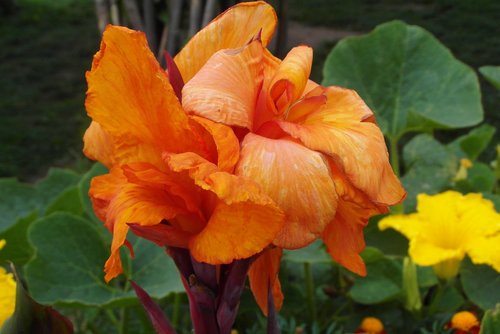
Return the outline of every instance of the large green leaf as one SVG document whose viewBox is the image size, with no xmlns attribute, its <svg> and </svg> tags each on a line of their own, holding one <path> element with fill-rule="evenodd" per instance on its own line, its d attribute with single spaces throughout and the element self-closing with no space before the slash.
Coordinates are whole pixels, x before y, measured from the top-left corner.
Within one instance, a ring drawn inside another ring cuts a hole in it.
<svg viewBox="0 0 500 334">
<path fill-rule="evenodd" d="M 482 192 L 489 193 L 493 191 L 495 185 L 496 179 L 495 173 L 488 165 L 479 162 L 475 162 L 469 170 L 468 168 L 466 179 L 456 182 L 455 188 L 460 191 L 464 193 L 475 192 Z"/>
<path fill-rule="evenodd" d="M 470 300 L 485 310 L 488 309 L 494 308 L 496 304 L 500 302 L 500 275 L 493 269 L 489 266 L 485 265 L 475 265 L 467 258 L 462 263 L 460 273 L 464 291 Z"/>
<path fill-rule="evenodd" d="M 35 222 L 30 229 L 29 238 L 36 251 L 36 255 L 26 266 L 25 274 L 33 296 L 37 301 L 47 304 L 70 304 L 100 306 L 119 305 L 137 302 L 133 291 L 122 288 L 119 279 L 107 285 L 103 279 L 103 266 L 109 254 L 109 240 L 103 240 L 103 234 L 98 231 L 99 225 L 70 214 L 62 213 L 55 213 Z M 132 237 L 131 242 L 136 253 L 131 268 L 129 277 L 138 283 L 154 298 L 162 298 L 170 293 L 183 291 L 175 266 L 163 249 L 145 240 Z M 131 262 L 124 256 L 125 264 Z"/>
<path fill-rule="evenodd" d="M 476 160 L 479 156 L 487 147 L 494 135 L 496 131 L 495 127 L 487 124 L 482 125 L 473 129 L 468 133 L 455 139 L 452 143 L 448 144 L 448 146 L 458 157 L 463 158 L 467 157 L 472 160 Z"/>
<path fill-rule="evenodd" d="M 479 69 L 479 70 L 484 77 L 494 86 L 498 89 L 500 89 L 500 66 L 484 66 L 480 68 Z"/>
<path fill-rule="evenodd" d="M 90 183 L 93 177 L 105 174 L 108 170 L 105 166 L 99 163 L 95 163 L 92 167 L 87 173 L 83 175 L 78 185 L 81 201 L 83 205 L 83 209 L 85 214 L 94 221 L 99 222 L 99 219 L 96 217 L 88 194 L 90 186 Z"/>
<path fill-rule="evenodd" d="M 4 231 L 0 233 L 0 240 L 5 239 L 7 243 L 0 253 L 0 262 L 10 261 L 17 265 L 22 265 L 29 261 L 33 254 L 33 249 L 27 239 L 27 231 L 29 227 L 37 218 L 37 213 L 35 211 L 30 214 L 22 218 L 18 219 L 16 223 Z"/>
<path fill-rule="evenodd" d="M 55 310 L 49 306 L 40 305 L 32 299 L 26 290 L 18 276 L 15 272 L 14 267 L 12 267 L 17 280 L 16 289 L 16 304 L 14 313 L 6 322 L 0 330 L 0 334 L 22 334 L 26 333 L 49 334 L 69 334 L 73 333 L 73 327 L 70 321 Z"/>
<path fill-rule="evenodd" d="M 331 258 L 323 246 L 322 242 L 318 240 L 314 242 L 308 246 L 300 249 L 292 250 L 285 250 L 283 256 L 284 261 L 299 263 L 308 263 L 312 264 L 317 263 L 331 263 L 332 259 Z"/>
<path fill-rule="evenodd" d="M 382 130 L 389 138 L 397 139 L 404 133 L 414 130 L 418 131 L 435 128 L 459 128 L 475 125 L 483 119 L 483 114 L 479 84 L 475 72 L 466 65 L 454 58 L 450 51 L 428 32 L 420 27 L 408 25 L 400 21 L 394 21 L 377 26 L 374 31 L 364 36 L 347 38 L 339 42 L 330 53 L 325 63 L 323 85 L 335 85 L 355 89 L 375 113 Z"/>
<path fill-rule="evenodd" d="M 367 269 L 367 277 L 356 277 L 354 284 L 350 291 L 350 295 L 354 301 L 363 304 L 375 304 L 388 301 L 402 296 L 402 266 L 401 262 L 396 260 L 385 257 L 381 252 L 373 248 L 368 247 L 361 255 L 365 261 Z"/>
<path fill-rule="evenodd" d="M 404 147 L 403 156 L 406 172 L 402 178 L 402 182 L 408 193 L 407 198 L 404 203 L 405 209 L 408 212 L 414 210 L 416 205 L 416 197 L 419 193 L 434 194 L 439 192 L 451 186 L 452 182 L 457 170 L 458 164 L 456 156 L 443 145 L 437 141 L 431 136 L 426 134 L 422 134 L 415 137 Z"/>
<path fill-rule="evenodd" d="M 55 199 L 66 189 L 77 184 L 81 176 L 72 171 L 58 168 L 52 168 L 48 173 L 46 177 L 34 185 L 21 183 L 12 178 L 0 180 L 0 212 L 3 212 L 0 216 L 0 232 L 15 224 L 17 220 L 29 214 L 35 210 L 38 210 L 40 215 L 43 215 L 48 205 Z"/>
</svg>

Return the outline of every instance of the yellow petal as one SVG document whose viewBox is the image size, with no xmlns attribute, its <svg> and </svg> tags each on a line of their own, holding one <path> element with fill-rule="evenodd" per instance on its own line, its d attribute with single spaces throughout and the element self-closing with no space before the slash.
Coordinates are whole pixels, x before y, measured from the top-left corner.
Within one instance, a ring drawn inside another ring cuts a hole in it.
<svg viewBox="0 0 500 334">
<path fill-rule="evenodd" d="M 500 234 L 491 237 L 485 238 L 478 238 L 472 241 L 467 244 L 467 252 L 471 259 L 475 264 L 486 264 L 491 266 L 498 272 L 500 272 Z"/>
<path fill-rule="evenodd" d="M 303 247 L 319 237 L 328 223 L 334 218 L 337 201 L 337 193 L 328 167 L 320 153 L 308 149 L 301 145 L 289 140 L 275 140 L 248 133 L 242 143 L 241 158 L 236 169 L 236 174 L 245 176 L 257 182 L 274 201 L 282 208 L 286 215 L 286 224 L 273 242 L 283 248 L 296 248 Z"/>
<path fill-rule="evenodd" d="M 174 59 L 182 75 L 184 82 L 188 82 L 197 73 L 213 54 L 222 49 L 233 49 L 242 47 L 261 31 L 261 40 L 265 47 L 270 40 L 275 28 L 277 19 L 273 7 L 262 1 L 257 2 L 245 2 L 235 5 L 218 16 L 208 25 L 194 36 L 179 53 Z"/>
<path fill-rule="evenodd" d="M 257 303 L 266 317 L 268 314 L 268 298 L 269 288 L 271 288 L 275 307 L 279 311 L 282 306 L 284 297 L 281 289 L 281 285 L 278 277 L 280 266 L 280 262 L 282 255 L 282 249 L 277 247 L 264 250 L 251 265 L 248 274 L 250 287 Z"/>
<path fill-rule="evenodd" d="M 440 247 L 430 242 L 425 239 L 419 238 L 410 239 L 409 254 L 415 263 L 422 266 L 428 266 L 435 265 L 441 262 L 451 260 L 462 260 L 465 254 L 463 249 L 452 249 Z"/>
<path fill-rule="evenodd" d="M 182 91 L 182 103 L 186 112 L 195 114 L 227 125 L 251 128 L 257 98 L 262 80 L 262 67 L 261 63 L 263 49 L 260 41 L 256 40 L 244 48 L 229 50 L 222 50 L 213 55 L 194 77 L 185 85 Z"/>
<path fill-rule="evenodd" d="M 11 273 L 7 273 L 3 267 L 0 267 L 0 330 L 7 319 L 11 317 L 14 312 L 16 303 L 16 283 Z"/>
<path fill-rule="evenodd" d="M 406 194 L 400 182 L 393 172 L 388 159 L 388 154 L 383 135 L 376 124 L 362 120 L 371 118 L 372 113 L 356 93 L 350 90 L 330 86 L 325 92 L 328 99 L 325 106 L 309 115 L 300 123 L 278 122 L 282 129 L 302 142 L 310 149 L 323 152 L 334 158 L 354 186 L 366 193 L 371 200 L 380 204 L 391 205 L 398 203 L 403 200 Z"/>
<path fill-rule="evenodd" d="M 383 230 L 391 228 L 395 230 L 404 235 L 407 239 L 412 239 L 420 235 L 422 227 L 424 223 L 417 214 L 401 215 L 392 215 L 385 217 L 379 221 L 378 225 L 379 229 Z"/>
</svg>

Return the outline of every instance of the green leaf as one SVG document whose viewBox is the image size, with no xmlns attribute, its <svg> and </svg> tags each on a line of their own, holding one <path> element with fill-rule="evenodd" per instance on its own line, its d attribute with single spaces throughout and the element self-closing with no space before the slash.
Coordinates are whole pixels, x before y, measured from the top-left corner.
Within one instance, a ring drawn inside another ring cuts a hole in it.
<svg viewBox="0 0 500 334">
<path fill-rule="evenodd" d="M 120 280 L 116 280 L 107 285 L 103 279 L 103 266 L 109 255 L 109 246 L 110 240 L 103 240 L 103 234 L 98 231 L 98 225 L 73 215 L 65 213 L 56 213 L 34 222 L 30 229 L 29 238 L 36 251 L 35 257 L 26 265 L 25 274 L 33 296 L 37 301 L 47 304 L 54 304 L 100 306 L 112 306 L 138 303 L 131 289 L 125 290 L 120 285 Z M 183 291 L 175 266 L 172 261 L 165 253 L 163 249 L 141 239 L 132 237 L 131 242 L 136 252 L 136 257 L 132 262 L 132 269 L 129 277 L 138 283 L 154 298 L 161 298 L 166 296 L 170 293 Z M 125 265 L 131 260 L 124 259 Z"/>
<path fill-rule="evenodd" d="M 366 246 L 374 247 L 380 250 L 385 254 L 389 255 L 393 255 L 406 256 L 408 249 L 408 240 L 401 234 L 392 229 L 387 229 L 382 231 L 378 228 L 378 224 L 381 218 L 385 217 L 381 215 L 376 217 L 371 218 L 369 224 L 364 230 Z"/>
<path fill-rule="evenodd" d="M 81 201 L 80 192 L 79 188 L 76 186 L 68 188 L 64 191 L 47 207 L 46 211 L 46 215 L 56 212 L 60 211 L 70 213 L 77 215 L 81 215 L 83 212 L 83 205 Z"/>
<path fill-rule="evenodd" d="M 9 178 L 7 179 L 0 179 L 0 232 L 5 230 L 16 223 L 19 218 L 27 216 L 37 208 L 37 200 L 36 195 L 32 186 L 18 182 L 17 179 Z"/>
<path fill-rule="evenodd" d="M 322 245 L 321 241 L 317 240 L 306 247 L 294 250 L 284 250 L 283 258 L 285 261 L 297 263 L 308 263 L 312 264 L 317 263 L 330 263 L 333 261 Z"/>
<path fill-rule="evenodd" d="M 375 304 L 384 302 L 398 298 L 402 295 L 402 266 L 401 262 L 396 260 L 385 257 L 376 256 L 372 248 L 368 256 L 364 254 L 367 270 L 367 277 L 356 277 L 353 285 L 350 291 L 350 295 L 355 302 L 363 304 Z"/>
<path fill-rule="evenodd" d="M 487 165 L 479 162 L 475 162 L 472 166 L 467 172 L 467 177 L 465 180 L 461 180 L 456 183 L 456 189 L 464 193 L 473 192 L 492 192 L 496 181 L 495 172 Z"/>
<path fill-rule="evenodd" d="M 3 212 L 0 216 L 0 232 L 15 224 L 18 219 L 26 216 L 37 209 L 42 216 L 48 205 L 66 189 L 76 184 L 80 178 L 75 172 L 62 169 L 54 168 L 49 171 L 47 176 L 35 185 L 24 184 L 19 182 L 15 179 L 0 179 L 0 212 Z"/>
<path fill-rule="evenodd" d="M 6 243 L 5 247 L 0 252 L 0 262 L 10 261 L 17 265 L 22 265 L 28 262 L 33 254 L 33 249 L 27 238 L 27 231 L 32 222 L 36 220 L 37 215 L 36 211 L 34 211 L 26 217 L 16 220 L 18 221 L 0 234 L 0 240 L 4 239 Z"/>
<path fill-rule="evenodd" d="M 500 333 L 500 304 L 497 304 L 495 308 L 491 310 L 487 310 L 484 315 L 480 326 L 480 330 L 479 334 L 496 334 Z"/>
<path fill-rule="evenodd" d="M 495 87 L 500 90 L 500 66 L 484 66 L 480 68 L 479 67 L 479 72 Z"/>
<path fill-rule="evenodd" d="M 413 138 L 403 149 L 403 159 L 405 164 L 406 172 L 401 180 L 408 193 L 407 198 L 404 203 L 405 211 L 407 212 L 414 211 L 416 204 L 416 197 L 419 193 L 434 194 L 451 187 L 453 179 L 456 173 L 458 164 L 456 156 L 452 153 L 443 145 L 437 141 L 431 136 L 426 134 L 422 134 Z"/>
<path fill-rule="evenodd" d="M 68 334 L 73 333 L 73 327 L 70 321 L 51 307 L 38 304 L 29 295 L 15 271 L 14 267 L 12 267 L 17 282 L 16 287 L 16 305 L 14 313 L 5 323 L 1 329 L 0 334 L 7 334 L 33 333 L 42 334 L 51 334 L 55 333 L 62 334 Z"/>
<path fill-rule="evenodd" d="M 494 135 L 496 131 L 495 127 L 487 124 L 482 125 L 473 129 L 465 135 L 459 137 L 449 144 L 448 143 L 448 147 L 459 157 L 466 157 L 472 160 L 476 160 L 479 156 L 487 147 Z"/>
<path fill-rule="evenodd" d="M 417 272 L 418 282 L 420 287 L 427 288 L 435 285 L 438 284 L 438 280 L 436 276 L 433 271 L 432 267 L 428 266 L 418 266 L 417 264 Z"/>
<path fill-rule="evenodd" d="M 446 312 L 454 312 L 463 305 L 464 299 L 460 293 L 453 285 L 448 284 L 443 287 L 443 293 L 441 298 L 437 304 L 435 310 L 437 313 Z"/>
<path fill-rule="evenodd" d="M 95 163 L 92 167 L 87 173 L 83 175 L 78 185 L 81 200 L 83 207 L 84 212 L 88 217 L 96 222 L 100 222 L 100 220 L 96 217 L 88 194 L 90 187 L 90 183 L 93 177 L 105 174 L 108 172 L 107 168 L 103 165 L 99 163 Z"/>
<path fill-rule="evenodd" d="M 495 207 L 496 211 L 500 212 L 500 195 L 489 193 L 483 193 L 483 197 L 493 202 L 493 203 Z"/>
<path fill-rule="evenodd" d="M 396 139 L 408 131 L 419 131 L 437 128 L 460 128 L 475 125 L 483 119 L 480 90 L 477 76 L 471 68 L 454 58 L 450 51 L 428 32 L 417 26 L 408 25 L 400 21 L 394 21 L 377 26 L 374 31 L 364 36 L 347 38 L 339 42 L 330 53 L 325 63 L 323 85 L 335 85 L 355 89 L 375 113 L 382 130 L 389 138 Z"/>
<path fill-rule="evenodd" d="M 475 265 L 467 258 L 462 263 L 460 273 L 463 287 L 466 294 L 471 301 L 479 306 L 484 310 L 492 308 L 500 301 L 500 275 L 493 269 L 489 266 L 485 265 Z"/>
</svg>

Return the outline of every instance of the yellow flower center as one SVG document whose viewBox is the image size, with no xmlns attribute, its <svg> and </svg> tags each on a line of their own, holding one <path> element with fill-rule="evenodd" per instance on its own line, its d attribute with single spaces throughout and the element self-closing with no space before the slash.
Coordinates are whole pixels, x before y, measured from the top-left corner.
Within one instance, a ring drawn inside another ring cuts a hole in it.
<svg viewBox="0 0 500 334">
<path fill-rule="evenodd" d="M 369 334 L 376 334 L 381 333 L 384 329 L 384 327 L 382 323 L 378 318 L 372 317 L 367 317 L 363 319 L 363 320 L 360 327 L 361 330 Z"/>
<path fill-rule="evenodd" d="M 456 276 L 458 273 L 460 266 L 461 260 L 455 259 L 452 259 L 444 261 L 438 263 L 433 266 L 434 273 L 435 273 L 437 277 L 444 280 L 448 280 Z"/>
<path fill-rule="evenodd" d="M 474 327 L 479 326 L 479 322 L 477 318 L 473 313 L 466 311 L 462 311 L 457 313 L 452 317 L 451 324 L 452 328 L 464 331 L 468 331 Z"/>
</svg>

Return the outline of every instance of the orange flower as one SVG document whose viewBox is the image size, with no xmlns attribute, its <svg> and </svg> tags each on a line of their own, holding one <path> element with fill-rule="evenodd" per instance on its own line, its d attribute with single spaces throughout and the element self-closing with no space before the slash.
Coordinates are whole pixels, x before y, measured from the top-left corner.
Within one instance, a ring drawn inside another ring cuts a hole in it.
<svg viewBox="0 0 500 334">
<path fill-rule="evenodd" d="M 282 296 L 277 276 L 282 248 L 294 249 L 305 246 L 322 237 L 333 259 L 362 276 L 367 272 L 359 253 L 364 247 L 362 231 L 370 216 L 387 211 L 388 206 L 399 203 L 406 195 L 390 166 L 384 140 L 371 111 L 354 91 L 337 87 L 322 87 L 308 80 L 312 62 L 312 49 L 305 46 L 293 48 L 283 61 L 273 57 L 265 47 L 276 26 L 276 16 L 271 6 L 263 2 L 245 2 L 237 5 L 222 14 L 194 37 L 174 59 L 185 84 L 179 98 L 148 48 L 144 34 L 119 27 L 108 26 L 87 78 L 89 85 L 86 103 L 88 114 L 93 120 L 85 136 L 85 153 L 91 158 L 101 161 L 110 168 L 110 173 L 93 180 L 90 193 L 97 214 L 114 234 L 111 256 L 105 267 L 107 281 L 122 272 L 118 248 L 124 244 L 129 226 L 137 233 L 164 245 L 188 248 L 196 260 L 213 264 L 226 263 L 264 251 L 250 269 L 250 284 L 259 305 L 267 313 L 267 296 L 270 283 L 276 306 L 281 306 Z"/>
</svg>

